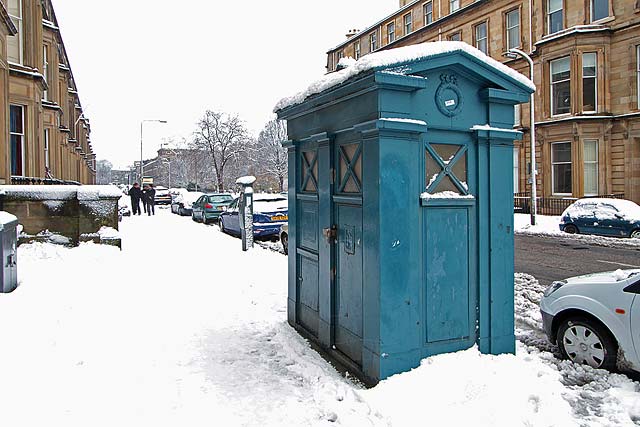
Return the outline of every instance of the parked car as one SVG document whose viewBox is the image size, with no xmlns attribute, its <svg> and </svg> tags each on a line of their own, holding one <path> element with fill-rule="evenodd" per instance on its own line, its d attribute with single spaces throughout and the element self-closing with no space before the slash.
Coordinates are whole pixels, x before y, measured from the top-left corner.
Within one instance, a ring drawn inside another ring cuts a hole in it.
<svg viewBox="0 0 640 427">
<path fill-rule="evenodd" d="M 288 223 L 282 225 L 280 232 L 280 241 L 282 245 L 285 254 L 288 255 Z"/>
<path fill-rule="evenodd" d="M 177 214 L 181 216 L 192 216 L 192 205 L 205 193 L 199 192 L 194 191 L 192 192 L 186 192 L 176 197 L 172 203 L 172 208 L 175 204 L 175 209 Z"/>
<path fill-rule="evenodd" d="M 585 275 L 555 282 L 546 290 L 540 304 L 545 332 L 552 343 L 557 343 L 562 355 L 576 363 L 612 370 L 617 366 L 630 370 L 640 371 L 640 269 L 634 269 Z"/>
<path fill-rule="evenodd" d="M 254 196 L 253 211 L 253 233 L 255 238 L 269 238 L 277 241 L 282 226 L 288 222 L 288 206 L 287 199 L 280 195 L 257 194 Z M 240 235 L 239 210 L 239 199 L 236 199 L 220 217 L 219 226 L 222 232 L 238 236 Z"/>
<path fill-rule="evenodd" d="M 192 219 L 195 221 L 199 221 L 205 224 L 213 220 L 218 220 L 221 214 L 234 200 L 232 195 L 227 193 L 216 193 L 212 194 L 206 194 L 201 196 L 192 206 Z"/>
<path fill-rule="evenodd" d="M 158 187 L 154 187 L 156 192 L 155 191 L 155 195 L 154 200 L 156 205 L 167 205 L 171 204 L 171 196 L 168 189 L 166 187 L 160 186 L 156 186 Z"/>
<path fill-rule="evenodd" d="M 640 238 L 640 206 L 630 200 L 594 198 L 584 198 L 576 201 L 564 211 L 561 217 L 560 230 L 571 234 L 575 233 L 594 234 L 609 236 Z"/>
</svg>

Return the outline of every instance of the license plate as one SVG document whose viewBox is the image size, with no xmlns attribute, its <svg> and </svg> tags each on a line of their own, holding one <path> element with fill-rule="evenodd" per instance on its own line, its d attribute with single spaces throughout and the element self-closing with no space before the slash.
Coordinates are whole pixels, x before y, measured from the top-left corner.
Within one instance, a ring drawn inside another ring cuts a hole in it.
<svg viewBox="0 0 640 427">
<path fill-rule="evenodd" d="M 288 216 L 274 216 L 270 218 L 272 219 L 270 220 L 275 221 L 286 221 L 288 220 Z"/>
</svg>

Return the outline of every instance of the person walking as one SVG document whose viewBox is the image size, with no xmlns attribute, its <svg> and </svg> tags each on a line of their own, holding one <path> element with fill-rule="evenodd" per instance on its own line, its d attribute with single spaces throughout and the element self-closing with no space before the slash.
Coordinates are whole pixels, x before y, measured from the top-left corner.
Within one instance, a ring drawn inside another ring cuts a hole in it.
<svg viewBox="0 0 640 427">
<path fill-rule="evenodd" d="M 147 212 L 149 216 L 154 215 L 155 215 L 155 207 L 154 209 L 155 201 L 155 195 L 156 191 L 153 187 L 153 184 L 149 184 L 149 185 L 146 192 L 145 193 L 147 208 Z"/>
<path fill-rule="evenodd" d="M 146 193 L 148 190 L 148 184 L 146 184 L 143 186 L 142 193 L 143 194 L 142 199 L 141 197 L 144 213 L 147 213 L 147 200 Z"/>
<path fill-rule="evenodd" d="M 128 192 L 129 197 L 130 196 L 132 205 L 133 215 L 141 215 L 140 206 L 140 202 L 143 197 L 143 193 L 141 189 L 139 183 L 135 182 Z"/>
</svg>

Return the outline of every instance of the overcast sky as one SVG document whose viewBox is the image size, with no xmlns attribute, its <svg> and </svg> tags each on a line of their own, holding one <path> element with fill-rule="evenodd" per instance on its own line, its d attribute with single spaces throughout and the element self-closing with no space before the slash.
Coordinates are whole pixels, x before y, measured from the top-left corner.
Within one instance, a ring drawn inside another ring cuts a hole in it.
<svg viewBox="0 0 640 427">
<path fill-rule="evenodd" d="M 91 120 L 93 148 L 99 159 L 108 159 L 118 168 L 131 164 L 140 157 L 140 121 L 144 119 L 167 119 L 168 124 L 144 123 L 144 157 L 152 158 L 164 139 L 189 137 L 198 119 L 207 108 L 239 114 L 244 120 L 255 135 L 271 117 L 273 107 L 279 99 L 301 90 L 325 72 L 326 51 L 341 42 L 349 28 L 362 29 L 398 9 L 398 0 L 325 0 L 321 2 L 285 0 L 259 1 L 184 0 L 180 1 L 152 0 L 52 0 L 85 113 Z"/>
</svg>

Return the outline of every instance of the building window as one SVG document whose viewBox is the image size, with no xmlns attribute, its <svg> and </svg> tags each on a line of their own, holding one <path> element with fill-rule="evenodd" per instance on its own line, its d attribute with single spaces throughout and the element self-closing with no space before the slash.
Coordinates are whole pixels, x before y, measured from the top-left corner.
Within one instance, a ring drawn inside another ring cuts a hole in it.
<svg viewBox="0 0 640 427">
<path fill-rule="evenodd" d="M 16 176 L 24 176 L 24 107 L 14 105 L 10 105 L 10 120 L 11 162 L 11 175 Z"/>
<path fill-rule="evenodd" d="M 551 144 L 552 177 L 552 186 L 553 194 L 564 195 L 572 195 L 572 174 L 571 151 L 571 142 L 559 142 Z"/>
<path fill-rule="evenodd" d="M 598 140 L 584 140 L 584 195 L 589 196 L 593 196 L 598 194 Z"/>
<path fill-rule="evenodd" d="M 452 13 L 456 11 L 460 8 L 460 0 L 451 0 L 449 1 L 450 5 L 450 13 Z"/>
<path fill-rule="evenodd" d="M 521 104 L 518 104 L 514 105 L 514 127 L 520 127 L 521 125 Z"/>
<path fill-rule="evenodd" d="M 514 193 L 519 193 L 520 190 L 519 185 L 519 148 L 514 146 L 513 155 L 513 165 Z"/>
<path fill-rule="evenodd" d="M 370 52 L 372 52 L 378 49 L 377 38 L 377 34 L 378 33 L 374 32 L 369 35 L 370 48 Z"/>
<path fill-rule="evenodd" d="M 44 154 L 45 168 L 48 173 L 50 170 L 50 133 L 49 129 L 45 129 L 44 132 Z"/>
<path fill-rule="evenodd" d="M 392 22 L 387 25 L 387 44 L 388 44 L 392 43 L 395 39 L 395 22 Z"/>
<path fill-rule="evenodd" d="M 609 0 L 591 0 L 591 5 L 590 9 L 591 15 L 591 21 L 594 22 L 600 20 L 609 16 Z"/>
<path fill-rule="evenodd" d="M 448 40 L 451 41 L 461 41 L 461 31 L 454 33 L 448 36 Z"/>
<path fill-rule="evenodd" d="M 423 5 L 424 19 L 424 24 L 425 26 L 432 23 L 433 21 L 433 6 L 431 1 L 428 2 Z"/>
<path fill-rule="evenodd" d="M 597 111 L 597 53 L 584 53 L 582 56 L 582 74 L 583 112 L 593 112 Z"/>
<path fill-rule="evenodd" d="M 551 61 L 550 65 L 551 81 L 551 109 L 552 115 L 568 114 L 571 110 L 570 74 L 570 57 L 566 57 L 557 60 Z"/>
<path fill-rule="evenodd" d="M 47 84 L 47 89 L 45 89 L 43 94 L 43 98 L 46 102 L 49 98 L 48 97 L 48 87 L 49 81 L 48 77 L 49 71 L 48 54 L 47 45 L 43 46 L 43 75 L 44 79 Z"/>
<path fill-rule="evenodd" d="M 516 48 L 520 46 L 520 16 L 519 9 L 515 9 L 506 13 L 505 17 L 506 21 L 506 28 L 507 50 L 512 48 Z"/>
<path fill-rule="evenodd" d="M 552 34 L 562 30 L 564 26 L 563 19 L 563 0 L 548 0 L 547 7 L 547 20 L 548 34 Z"/>
<path fill-rule="evenodd" d="M 482 52 L 486 54 L 488 53 L 487 34 L 487 23 L 483 22 L 475 26 L 474 30 L 475 42 L 475 47 Z"/>
<path fill-rule="evenodd" d="M 360 40 L 359 40 L 354 43 L 354 56 L 357 61 L 360 57 L 361 53 L 361 49 Z"/>
<path fill-rule="evenodd" d="M 404 15 L 404 33 L 405 35 L 409 34 L 413 31 L 412 24 L 412 13 L 407 13 L 409 14 Z"/>
<path fill-rule="evenodd" d="M 17 30 L 17 35 L 7 37 L 7 57 L 10 62 L 22 64 L 23 60 L 23 37 L 22 14 L 22 0 L 8 0 L 8 12 Z"/>
</svg>

